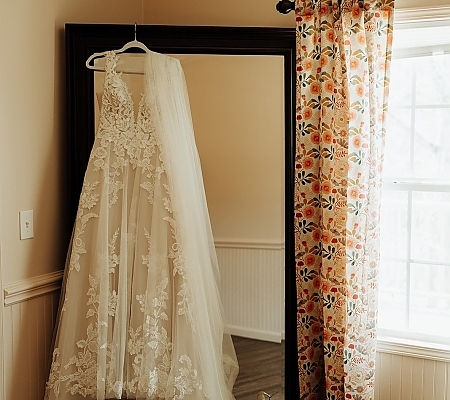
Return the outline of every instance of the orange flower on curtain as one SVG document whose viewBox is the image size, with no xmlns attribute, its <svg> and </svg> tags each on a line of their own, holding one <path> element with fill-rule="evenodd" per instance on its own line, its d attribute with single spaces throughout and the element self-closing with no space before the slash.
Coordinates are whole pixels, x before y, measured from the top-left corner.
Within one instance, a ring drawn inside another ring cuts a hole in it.
<svg viewBox="0 0 450 400">
<path fill-rule="evenodd" d="M 301 399 L 334 400 L 346 399 L 361 400 L 373 399 L 376 349 L 377 292 L 377 270 L 379 258 L 379 218 L 382 165 L 389 80 L 388 75 L 391 52 L 394 0 L 364 1 L 346 0 L 308 1 L 296 0 L 297 39 L 297 112 L 296 187 L 295 209 L 298 315 L 298 352 Z"/>
</svg>

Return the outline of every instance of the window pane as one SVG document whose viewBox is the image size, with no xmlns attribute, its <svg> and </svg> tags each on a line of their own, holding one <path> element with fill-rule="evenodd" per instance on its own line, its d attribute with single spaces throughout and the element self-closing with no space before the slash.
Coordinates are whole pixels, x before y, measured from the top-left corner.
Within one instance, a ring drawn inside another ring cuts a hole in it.
<svg viewBox="0 0 450 400">
<path fill-rule="evenodd" d="M 416 110 L 415 119 L 414 176 L 417 177 L 431 179 L 449 179 L 448 171 L 450 170 L 450 105 L 449 108 L 421 109 Z"/>
<path fill-rule="evenodd" d="M 411 177 L 412 173 L 410 152 L 411 122 L 411 111 L 408 109 L 399 109 L 394 107 L 390 107 L 387 117 L 386 128 L 387 134 L 386 138 L 385 155 L 383 170 L 383 175 L 386 177 Z"/>
<path fill-rule="evenodd" d="M 378 321 L 380 328 L 387 328 L 395 330 L 407 330 L 407 292 L 406 288 L 407 284 L 406 271 L 406 263 L 383 261 L 380 263 L 379 276 L 379 291 L 378 304 L 379 310 Z"/>
<path fill-rule="evenodd" d="M 418 339 L 446 342 L 450 336 L 450 190 L 444 191 L 444 185 L 450 185 L 450 78 L 450 26 L 445 23 L 441 26 L 414 24 L 405 28 L 395 27 L 393 58 L 391 65 L 389 103 L 386 125 L 386 138 L 383 177 L 386 184 L 382 194 L 380 235 L 381 254 L 379 282 L 379 327 L 387 333 Z"/>
<path fill-rule="evenodd" d="M 450 193 L 422 192 L 414 192 L 412 198 L 412 217 L 411 240 L 411 258 L 419 260 L 450 262 Z M 447 285 L 450 287 L 450 280 Z"/>
<path fill-rule="evenodd" d="M 430 26 L 422 25 L 421 23 L 406 27 L 399 25 L 395 25 L 395 33 L 393 39 L 393 53 L 395 57 L 409 54 L 416 56 L 419 54 L 431 53 L 436 51 L 441 52 L 449 49 L 450 39 L 450 25 L 445 21 L 441 26 Z M 423 3 L 425 6 L 426 2 Z"/>
<path fill-rule="evenodd" d="M 414 65 L 409 58 L 403 58 L 401 59 L 393 59 L 391 64 L 389 98 L 389 107 L 394 106 L 410 106 L 412 103 L 412 88 Z"/>
<path fill-rule="evenodd" d="M 450 70 L 450 54 L 413 58 L 416 69 L 416 104 L 421 105 L 435 105 L 450 104 L 450 82 L 448 78 L 448 74 Z"/>
<path fill-rule="evenodd" d="M 425 334 L 432 334 L 442 336 L 450 336 L 450 266 L 415 264 L 411 264 L 411 295 L 410 330 Z"/>
<path fill-rule="evenodd" d="M 380 254 L 382 258 L 395 258 L 406 259 L 407 255 L 407 222 L 408 196 L 407 192 L 383 190 L 381 204 L 380 233 Z"/>
</svg>

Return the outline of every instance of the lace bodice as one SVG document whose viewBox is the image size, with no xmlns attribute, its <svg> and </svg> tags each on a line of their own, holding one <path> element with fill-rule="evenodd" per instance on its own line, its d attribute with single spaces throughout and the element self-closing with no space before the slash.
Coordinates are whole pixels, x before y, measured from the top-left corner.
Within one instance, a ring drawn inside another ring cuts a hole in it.
<svg viewBox="0 0 450 400">
<path fill-rule="evenodd" d="M 116 71 L 117 64 L 119 57 L 112 51 L 107 53 L 105 63 L 105 79 L 100 116 L 99 128 L 97 133 L 97 137 L 102 140 L 102 145 L 105 145 L 105 140 L 116 144 L 115 150 L 125 150 L 130 159 L 133 166 L 143 166 L 152 155 L 156 139 L 156 132 L 150 109 L 145 99 L 145 91 L 141 96 L 137 109 L 137 115 L 135 116 L 135 107 L 131 93 L 126 83 L 122 78 L 122 74 Z M 101 161 L 97 160 L 97 165 L 101 166 Z"/>
</svg>

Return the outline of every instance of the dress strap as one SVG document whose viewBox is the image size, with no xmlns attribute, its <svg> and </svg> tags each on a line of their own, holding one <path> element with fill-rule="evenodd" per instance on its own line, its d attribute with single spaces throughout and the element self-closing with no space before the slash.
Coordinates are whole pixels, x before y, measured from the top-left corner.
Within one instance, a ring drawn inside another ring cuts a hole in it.
<svg viewBox="0 0 450 400">
<path fill-rule="evenodd" d="M 110 73 L 115 71 L 119 57 L 118 56 L 114 51 L 107 51 L 105 57 L 105 72 Z"/>
</svg>

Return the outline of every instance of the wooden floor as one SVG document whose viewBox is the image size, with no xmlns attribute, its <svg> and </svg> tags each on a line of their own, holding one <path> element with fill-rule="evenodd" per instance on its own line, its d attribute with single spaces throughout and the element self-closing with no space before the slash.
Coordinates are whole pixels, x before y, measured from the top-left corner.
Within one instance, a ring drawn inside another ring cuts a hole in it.
<svg viewBox="0 0 450 400">
<path fill-rule="evenodd" d="M 284 343 L 275 343 L 233 336 L 233 340 L 239 364 L 240 371 L 234 387 L 233 393 L 237 400 L 257 400 L 257 396 L 258 392 L 263 391 L 273 396 L 271 400 L 284 400 Z"/>
</svg>

